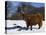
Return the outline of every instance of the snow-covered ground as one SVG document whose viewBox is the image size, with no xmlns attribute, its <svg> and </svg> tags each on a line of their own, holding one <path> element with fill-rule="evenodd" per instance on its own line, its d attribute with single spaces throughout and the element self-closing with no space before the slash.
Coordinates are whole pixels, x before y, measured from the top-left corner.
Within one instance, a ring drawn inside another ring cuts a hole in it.
<svg viewBox="0 0 46 35">
<path fill-rule="evenodd" d="M 29 30 L 24 30 L 18 31 L 19 28 L 15 29 L 7 30 L 8 35 L 9 34 L 12 33 L 10 34 L 21 33 L 27 33 L 25 32 L 29 33 L 32 32 L 30 33 L 37 32 L 45 32 L 45 22 L 43 20 L 42 24 L 43 23 L 42 27 L 39 29 L 38 30 L 38 25 L 32 27 L 34 28 L 32 30 L 28 29 Z M 14 27 L 15 25 L 14 24 L 18 25 L 16 26 L 26 27 L 26 22 L 23 20 L 7 20 L 7 27 Z M 29 28 L 30 28 L 30 27 L 29 26 Z"/>
</svg>

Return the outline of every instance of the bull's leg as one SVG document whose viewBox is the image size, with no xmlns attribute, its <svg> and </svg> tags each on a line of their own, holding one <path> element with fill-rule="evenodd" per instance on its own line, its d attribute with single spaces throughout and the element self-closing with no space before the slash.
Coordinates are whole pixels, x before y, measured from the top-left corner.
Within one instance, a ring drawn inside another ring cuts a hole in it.
<svg viewBox="0 0 46 35">
<path fill-rule="evenodd" d="M 42 22 L 41 22 L 38 24 L 39 26 L 38 30 L 39 29 L 40 29 L 42 25 Z"/>
<path fill-rule="evenodd" d="M 29 24 L 27 24 L 27 31 L 29 28 Z"/>
<path fill-rule="evenodd" d="M 27 25 L 27 31 L 29 28 L 30 23 L 28 21 L 26 25 Z"/>
<path fill-rule="evenodd" d="M 30 23 L 30 28 L 32 31 L 32 23 Z"/>
<path fill-rule="evenodd" d="M 31 31 L 32 29 L 32 24 L 31 26 Z"/>
</svg>

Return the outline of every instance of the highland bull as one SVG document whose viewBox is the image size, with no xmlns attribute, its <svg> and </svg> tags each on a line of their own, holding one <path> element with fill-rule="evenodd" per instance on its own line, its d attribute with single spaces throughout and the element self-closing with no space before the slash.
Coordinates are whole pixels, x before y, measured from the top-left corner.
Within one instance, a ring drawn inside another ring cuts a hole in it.
<svg viewBox="0 0 46 35">
<path fill-rule="evenodd" d="M 37 29 L 40 29 L 42 25 L 42 22 L 43 18 L 41 14 L 32 14 L 30 15 L 24 14 L 24 20 L 26 21 L 27 29 L 29 28 L 29 25 L 31 30 L 32 30 L 32 26 L 35 25 L 37 25 L 38 23 L 39 28 Z"/>
</svg>

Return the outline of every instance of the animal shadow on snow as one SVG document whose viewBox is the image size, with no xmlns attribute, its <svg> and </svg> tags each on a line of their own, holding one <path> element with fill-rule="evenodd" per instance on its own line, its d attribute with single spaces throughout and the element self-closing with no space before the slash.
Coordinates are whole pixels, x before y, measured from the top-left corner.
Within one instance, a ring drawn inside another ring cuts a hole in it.
<svg viewBox="0 0 46 35">
<path fill-rule="evenodd" d="M 7 30 L 15 29 L 20 28 L 16 31 L 27 30 L 28 30 L 27 27 L 15 26 L 13 27 L 5 27 L 5 30 Z M 39 29 L 34 27 L 33 27 L 32 29 Z M 14 25 L 16 25 L 15 23 Z"/>
</svg>

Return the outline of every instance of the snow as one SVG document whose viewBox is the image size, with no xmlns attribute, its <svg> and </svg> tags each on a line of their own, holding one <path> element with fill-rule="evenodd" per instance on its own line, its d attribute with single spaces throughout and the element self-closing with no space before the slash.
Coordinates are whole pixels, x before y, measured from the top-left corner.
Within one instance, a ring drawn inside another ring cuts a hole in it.
<svg viewBox="0 0 46 35">
<path fill-rule="evenodd" d="M 14 25 L 12 24 L 17 24 L 17 26 L 20 25 L 18 26 L 26 27 L 26 24 L 24 23 L 27 23 L 23 20 L 7 20 L 7 27 L 13 27 Z"/>
<path fill-rule="evenodd" d="M 26 33 L 32 32 L 30 33 L 37 32 L 45 32 L 45 21 L 42 21 L 43 24 L 41 28 L 39 29 L 38 30 L 38 25 L 32 27 L 34 28 L 32 30 L 28 29 L 29 30 L 24 30 L 18 31 L 19 28 L 15 29 L 7 30 L 7 32 L 8 34 L 13 33 L 11 34 L 20 33 L 24 33 L 28 32 Z M 7 27 L 14 27 L 15 25 L 14 24 L 18 25 L 16 26 L 26 27 L 26 22 L 23 20 L 7 20 Z M 29 28 L 30 28 L 30 27 L 29 26 Z"/>
</svg>

